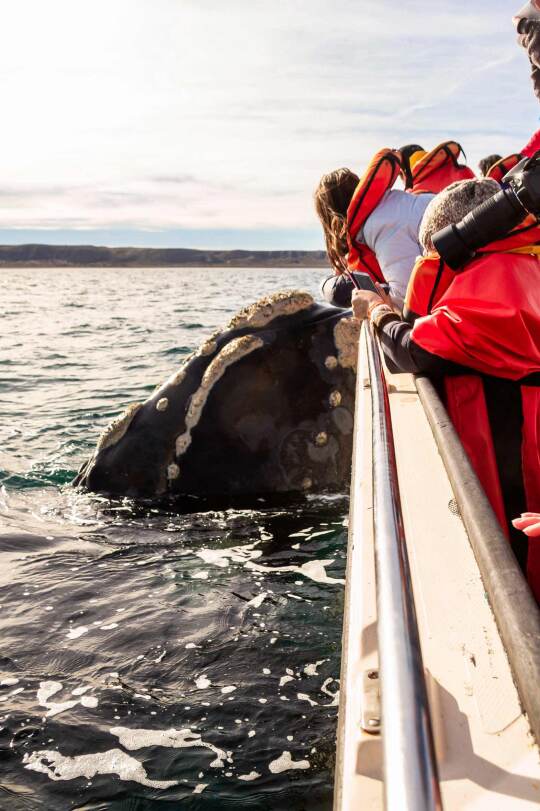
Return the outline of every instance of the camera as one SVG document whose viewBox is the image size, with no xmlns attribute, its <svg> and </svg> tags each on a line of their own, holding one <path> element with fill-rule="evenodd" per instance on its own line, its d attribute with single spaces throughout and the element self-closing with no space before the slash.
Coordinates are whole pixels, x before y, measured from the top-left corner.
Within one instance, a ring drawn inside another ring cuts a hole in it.
<svg viewBox="0 0 540 811">
<path fill-rule="evenodd" d="M 502 190 L 474 209 L 459 222 L 445 227 L 433 235 L 432 240 L 435 248 L 446 264 L 453 270 L 457 270 L 473 258 L 477 251 L 488 244 L 505 236 L 511 231 L 530 213 L 537 217 L 540 213 L 540 150 L 530 158 L 524 158 L 502 180 Z"/>
</svg>

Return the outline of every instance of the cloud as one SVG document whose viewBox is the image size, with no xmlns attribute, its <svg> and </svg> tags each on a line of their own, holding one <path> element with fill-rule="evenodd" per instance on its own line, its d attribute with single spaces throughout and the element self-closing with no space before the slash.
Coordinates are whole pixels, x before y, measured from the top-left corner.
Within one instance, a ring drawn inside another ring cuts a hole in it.
<svg viewBox="0 0 540 811">
<path fill-rule="evenodd" d="M 316 229 L 311 193 L 321 174 L 343 164 L 360 171 L 377 148 L 415 141 L 431 147 L 448 136 L 461 141 L 473 165 L 487 152 L 511 152 L 523 145 L 537 125 L 538 107 L 529 84 L 527 56 L 517 47 L 506 0 L 455 1 L 428 5 L 424 0 L 410 0 L 404 5 L 386 0 L 274 0 L 230 0 L 225 4 L 209 0 L 165 0 L 150 7 L 139 0 L 97 0 L 83 7 L 70 1 L 19 0 L 9 8 L 10 25 L 0 29 L 0 90 L 6 112 L 2 135 L 5 156 L 0 189 L 0 226 L 6 228 L 61 228 L 65 227 L 156 229 Z"/>
</svg>

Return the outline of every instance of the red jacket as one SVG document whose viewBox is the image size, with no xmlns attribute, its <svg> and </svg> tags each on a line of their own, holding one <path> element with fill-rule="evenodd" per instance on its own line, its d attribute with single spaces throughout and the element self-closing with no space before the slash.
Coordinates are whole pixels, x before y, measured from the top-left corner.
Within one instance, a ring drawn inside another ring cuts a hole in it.
<svg viewBox="0 0 540 811">
<path fill-rule="evenodd" d="M 453 274 L 435 255 L 420 261 L 410 284 L 417 286 L 416 306 L 430 312 L 415 321 L 411 336 L 414 342 L 428 352 L 486 375 L 523 382 L 520 389 L 523 418 L 521 441 L 523 481 L 528 510 L 540 512 L 540 386 L 528 384 L 527 377 L 540 372 L 540 262 L 537 255 L 513 252 L 527 241 L 529 245 L 540 241 L 540 227 L 528 221 L 504 240 L 486 247 L 461 273 Z M 508 528 L 481 376 L 473 375 L 446 377 L 445 386 L 448 412 L 503 528 Z M 533 538 L 529 543 L 527 577 L 536 598 L 540 603 L 540 543 Z M 421 262 L 425 263 L 428 273 L 421 274 Z M 432 279 L 431 292 L 426 281 Z"/>
<path fill-rule="evenodd" d="M 522 157 L 532 157 L 536 151 L 540 150 L 540 130 L 534 133 L 534 134 L 526 145 L 521 151 Z"/>
</svg>

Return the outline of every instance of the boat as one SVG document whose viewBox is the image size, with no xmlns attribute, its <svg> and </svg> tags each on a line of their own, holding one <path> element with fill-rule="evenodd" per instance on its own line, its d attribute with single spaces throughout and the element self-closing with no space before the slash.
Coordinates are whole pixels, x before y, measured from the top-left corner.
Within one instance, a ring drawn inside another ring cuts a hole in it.
<svg viewBox="0 0 540 811">
<path fill-rule="evenodd" d="M 428 378 L 386 372 L 373 328 L 364 324 L 359 350 L 352 478 L 335 782 L 334 811 L 435 811 L 524 811 L 540 805 L 540 611 L 433 385 Z"/>
</svg>

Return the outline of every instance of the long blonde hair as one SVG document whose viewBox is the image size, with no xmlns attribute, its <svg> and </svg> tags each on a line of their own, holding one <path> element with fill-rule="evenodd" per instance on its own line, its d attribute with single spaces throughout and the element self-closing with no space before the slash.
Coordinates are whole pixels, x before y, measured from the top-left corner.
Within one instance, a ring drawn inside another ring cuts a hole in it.
<svg viewBox="0 0 540 811">
<path fill-rule="evenodd" d="M 347 210 L 355 189 L 359 182 L 359 177 L 347 168 L 342 168 L 324 175 L 321 179 L 314 195 L 315 207 L 323 228 L 328 258 L 336 274 L 343 274 L 347 269 L 347 256 L 349 249 L 347 238 Z"/>
</svg>

